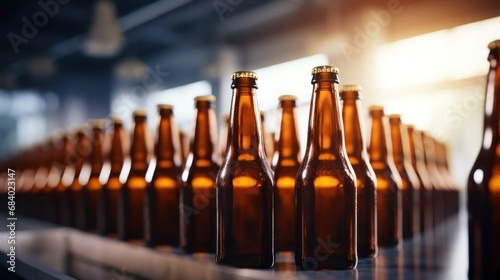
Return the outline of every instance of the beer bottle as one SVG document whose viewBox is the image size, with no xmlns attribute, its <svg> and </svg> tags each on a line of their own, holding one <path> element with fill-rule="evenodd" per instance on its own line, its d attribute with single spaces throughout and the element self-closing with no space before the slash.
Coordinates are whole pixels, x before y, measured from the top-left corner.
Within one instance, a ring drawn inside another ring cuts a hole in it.
<svg viewBox="0 0 500 280">
<path fill-rule="evenodd" d="M 433 183 L 432 198 L 433 196 L 433 216 L 434 226 L 444 221 L 444 195 L 445 183 L 440 175 L 436 165 L 436 152 L 433 138 L 424 134 L 423 135 L 424 150 L 426 166 L 429 174 Z"/>
<path fill-rule="evenodd" d="M 393 158 L 396 168 L 399 173 L 401 179 L 402 209 L 402 233 L 404 239 L 411 238 L 417 231 L 419 223 L 419 214 L 418 210 L 419 202 L 419 193 L 420 185 L 416 174 L 410 162 L 409 142 L 406 127 L 402 124 L 400 115 L 394 114 L 389 115 L 389 119 L 392 143 Z"/>
<path fill-rule="evenodd" d="M 357 194 L 357 247 L 358 257 L 375 257 L 378 249 L 377 238 L 376 193 L 376 179 L 375 174 L 369 162 L 365 138 L 361 100 L 361 87 L 356 85 L 346 85 L 341 88 L 340 95 L 342 102 L 342 114 L 344 126 L 345 140 L 346 151 L 356 176 Z"/>
<path fill-rule="evenodd" d="M 229 115 L 225 114 L 221 116 L 222 124 L 219 133 L 219 149 L 220 153 L 221 161 L 225 158 L 226 154 L 227 146 L 228 142 L 227 141 L 228 136 L 229 120 Z"/>
<path fill-rule="evenodd" d="M 90 123 L 92 130 L 91 150 L 87 158 L 90 169 L 90 175 L 82 180 L 88 180 L 82 189 L 82 193 L 83 197 L 81 206 L 83 210 L 81 215 L 83 229 L 90 230 L 97 230 L 97 216 L 101 214 L 98 211 L 98 200 L 102 189 L 102 185 L 99 179 L 104 162 L 103 153 L 103 140 L 104 136 L 103 127 L 104 123 L 103 120 L 94 119 Z"/>
<path fill-rule="evenodd" d="M 174 121 L 173 106 L 166 104 L 158 104 L 159 122 L 159 127 L 157 133 L 157 140 L 155 146 L 155 161 L 151 162 L 153 170 L 152 177 L 147 179 L 145 210 L 145 241 L 146 245 L 151 247 L 162 245 L 178 246 L 180 230 L 179 226 L 180 188 L 180 146 L 178 132 Z"/>
<path fill-rule="evenodd" d="M 431 194 L 432 190 L 432 185 L 425 164 L 421 138 L 418 131 L 415 130 L 413 126 L 409 125 L 407 127 L 410 149 L 410 155 L 411 163 L 416 173 L 420 183 L 419 196 L 419 214 L 420 218 L 419 225 L 419 230 L 422 234 L 426 230 L 432 228 L 432 198 Z"/>
<path fill-rule="evenodd" d="M 55 192 L 54 190 L 61 177 L 61 171 L 59 165 L 53 164 L 57 159 L 57 152 L 56 141 L 55 137 L 50 137 L 47 142 L 46 147 L 47 151 L 46 160 L 46 164 L 49 171 L 46 183 L 40 193 L 40 200 L 42 201 L 43 205 L 42 209 L 38 210 L 43 212 L 43 219 L 53 223 L 57 222 L 57 212 L 56 203 Z"/>
<path fill-rule="evenodd" d="M 387 119 L 384 113 L 384 108 L 380 106 L 372 106 L 369 109 L 372 120 L 370 141 L 368 151 L 370 158 L 370 162 L 375 173 L 377 181 L 377 225 L 378 245 L 384 247 L 397 246 L 401 238 L 402 233 L 401 184 L 401 179 L 393 161 L 391 139 L 387 129 L 388 129 Z"/>
<path fill-rule="evenodd" d="M 80 177 L 88 176 L 88 166 L 86 163 L 87 156 L 90 152 L 91 148 L 90 142 L 86 134 L 87 127 L 80 127 L 76 133 L 76 143 L 74 147 L 75 149 L 72 154 L 72 163 L 74 166 L 74 175 L 68 189 L 71 199 L 70 209 L 71 217 L 71 225 L 75 226 L 79 229 L 84 229 L 83 220 L 84 213 L 83 204 L 83 193 L 82 195 L 83 186 L 80 181 Z"/>
<path fill-rule="evenodd" d="M 121 187 L 119 192 L 118 207 L 118 235 L 121 240 L 143 239 L 144 235 L 144 197 L 147 183 L 145 178 L 148 167 L 149 155 L 148 148 L 147 113 L 143 110 L 137 110 L 133 112 L 134 122 L 134 128 L 130 151 L 130 157 L 131 163 L 129 172 L 125 181 Z"/>
<path fill-rule="evenodd" d="M 306 270 L 329 269 L 351 269 L 357 267 L 356 225 L 356 178 L 347 156 L 344 143 L 344 134 L 338 94 L 339 70 L 332 66 L 319 66 L 312 69 L 312 82 L 313 87 L 310 108 L 307 144 L 304 157 L 296 178 L 295 192 L 296 206 L 296 248 L 295 261 L 298 268 Z"/>
<path fill-rule="evenodd" d="M 58 157 L 58 164 L 61 168 L 61 176 L 57 183 L 55 188 L 56 204 L 58 215 L 58 222 L 64 225 L 71 225 L 70 217 L 69 206 L 70 203 L 68 195 L 68 188 L 64 181 L 64 177 L 66 173 L 70 167 L 69 156 L 72 149 L 70 135 L 66 133 L 61 136 L 60 142 L 60 146 L 57 157 Z"/>
<path fill-rule="evenodd" d="M 268 268 L 273 266 L 275 258 L 274 245 L 274 193 L 272 171 L 265 156 L 262 128 L 256 96 L 257 82 L 257 74 L 249 71 L 239 71 L 232 74 L 232 99 L 230 111 L 230 123 L 228 131 L 228 144 L 227 153 L 216 179 L 217 225 L 216 262 L 237 267 L 258 268 Z"/>
<path fill-rule="evenodd" d="M 181 192 L 182 201 L 181 214 L 182 231 L 181 242 L 183 250 L 188 253 L 201 252 L 215 253 L 216 231 L 216 199 L 215 182 L 219 167 L 218 163 L 219 157 L 217 147 L 217 132 L 215 111 L 213 105 L 215 101 L 215 96 L 211 95 L 199 96 L 195 98 L 195 120 L 193 136 L 190 142 L 190 151 L 182 179 L 183 184 Z"/>
<path fill-rule="evenodd" d="M 295 251 L 295 187 L 295 180 L 300 163 L 300 146 L 298 138 L 298 130 L 295 115 L 296 101 L 296 97 L 292 95 L 284 95 L 279 97 L 280 123 L 278 130 L 275 136 L 277 146 L 274 155 L 273 162 L 274 178 L 276 194 L 275 216 L 276 226 L 276 245 L 278 251 Z"/>
<path fill-rule="evenodd" d="M 500 39 L 489 44 L 490 52 L 488 58 L 490 66 L 487 78 L 484 115 L 484 124 L 482 145 L 476 160 L 471 170 L 468 181 L 468 199 L 467 203 L 469 216 L 469 279 L 500 279 L 500 235 L 500 161 L 498 155 L 498 148 L 500 140 L 499 134 L 500 116 L 500 68 L 499 64 L 500 54 Z"/>
<path fill-rule="evenodd" d="M 109 171 L 104 178 L 105 183 L 102 189 L 99 201 L 99 207 L 97 219 L 99 234 L 103 235 L 114 234 L 118 232 L 118 224 L 117 220 L 118 208 L 118 200 L 120 191 L 122 184 L 120 180 L 124 164 L 127 147 L 126 146 L 126 134 L 123 128 L 123 123 L 121 119 L 114 117 L 111 120 L 113 124 L 113 128 L 110 151 L 105 166 L 108 165 Z"/>
</svg>

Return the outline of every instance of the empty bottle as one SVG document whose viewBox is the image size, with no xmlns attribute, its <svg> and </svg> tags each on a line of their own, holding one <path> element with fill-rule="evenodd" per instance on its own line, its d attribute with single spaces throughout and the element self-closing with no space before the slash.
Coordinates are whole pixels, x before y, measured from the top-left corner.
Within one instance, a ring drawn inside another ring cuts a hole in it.
<svg viewBox="0 0 500 280">
<path fill-rule="evenodd" d="M 179 135 L 174 121 L 173 106 L 166 104 L 158 104 L 159 122 L 159 127 L 157 133 L 157 140 L 155 146 L 155 160 L 151 163 L 153 170 L 152 177 L 147 179 L 149 182 L 146 189 L 145 218 L 145 241 L 146 245 L 152 247 L 160 245 L 178 246 L 180 231 L 179 225 L 180 189 L 181 161 Z"/>
<path fill-rule="evenodd" d="M 274 193 L 272 172 L 265 155 L 261 120 L 257 102 L 256 92 L 257 86 L 256 82 L 257 76 L 254 72 L 246 71 L 234 72 L 231 78 L 232 98 L 230 113 L 230 123 L 228 131 L 228 144 L 227 153 L 216 179 L 217 207 L 217 230 L 216 263 L 240 267 L 257 268 L 268 268 L 273 266 L 275 258 L 274 243 Z"/>
<path fill-rule="evenodd" d="M 310 108 L 307 143 L 304 158 L 296 177 L 296 246 L 295 263 L 301 269 L 307 270 L 328 269 L 351 269 L 356 267 L 358 260 L 356 242 L 356 178 L 345 149 L 343 126 L 338 94 L 339 72 L 337 68 L 332 66 L 319 66 L 312 69 L 312 82 L 313 87 Z"/>
<path fill-rule="evenodd" d="M 500 140 L 500 68 L 499 64 L 500 54 L 500 39 L 489 44 L 490 51 L 488 58 L 490 66 L 487 78 L 484 113 L 484 121 L 482 145 L 476 160 L 469 175 L 468 184 L 468 199 L 467 203 L 469 218 L 469 279 L 500 279 L 500 232 L 500 161 L 498 155 L 498 148 Z"/>
<path fill-rule="evenodd" d="M 387 119 L 384 113 L 384 108 L 380 106 L 372 106 L 369 109 L 372 120 L 370 141 L 368 151 L 370 158 L 370 162 L 375 173 L 377 181 L 377 224 L 378 245 L 384 247 L 397 246 L 402 236 L 401 179 L 393 161 L 391 140 L 388 129 Z"/>
<path fill-rule="evenodd" d="M 341 87 L 340 96 L 342 100 L 342 114 L 344 126 L 345 142 L 346 151 L 356 176 L 357 194 L 357 247 L 358 257 L 375 257 L 378 249 L 377 236 L 376 194 L 376 179 L 375 174 L 370 164 L 366 147 L 361 100 L 361 87 L 356 85 L 349 85 Z"/>
<path fill-rule="evenodd" d="M 147 115 L 146 111 L 140 110 L 136 110 L 133 114 L 135 124 L 132 139 L 130 151 L 130 157 L 131 163 L 129 172 L 127 177 L 119 192 L 118 209 L 118 235 L 121 240 L 143 239 L 144 235 L 144 199 L 147 182 L 145 178 L 149 161 L 147 122 Z"/>
<path fill-rule="evenodd" d="M 276 245 L 278 251 L 295 251 L 295 180 L 300 163 L 300 147 L 297 124 L 295 115 L 296 101 L 296 97 L 292 95 L 284 95 L 279 97 L 280 124 L 276 133 L 276 149 L 274 153 L 273 164 L 274 178 L 276 193 L 275 217 L 276 223 Z"/>
<path fill-rule="evenodd" d="M 219 156 L 217 148 L 217 133 L 215 109 L 214 108 L 215 96 L 211 95 L 201 96 L 195 98 L 195 120 L 193 134 L 190 143 L 190 151 L 184 172 L 182 178 L 183 183 L 182 188 L 181 227 L 182 232 L 181 243 L 183 250 L 188 253 L 201 252 L 215 253 L 216 235 L 216 199 L 215 182 L 217 174 L 219 170 Z"/>
</svg>

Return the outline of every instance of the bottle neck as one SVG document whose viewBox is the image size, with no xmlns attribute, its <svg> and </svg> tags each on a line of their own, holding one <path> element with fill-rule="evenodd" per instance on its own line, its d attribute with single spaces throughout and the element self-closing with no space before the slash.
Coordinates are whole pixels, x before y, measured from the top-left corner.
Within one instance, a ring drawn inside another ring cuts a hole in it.
<svg viewBox="0 0 500 280">
<path fill-rule="evenodd" d="M 215 147 L 217 136 L 216 119 L 215 112 L 208 101 L 198 101 L 196 108 L 196 119 L 193 136 L 190 146 L 190 150 L 194 160 L 208 160 L 213 162 L 217 162 L 218 156 L 217 150 Z"/>
<path fill-rule="evenodd" d="M 146 134 L 146 118 L 141 116 L 142 117 L 136 117 L 135 124 L 132 141 L 130 153 L 131 161 L 131 172 L 146 172 L 148 163 L 148 154 Z"/>
<path fill-rule="evenodd" d="M 313 83 L 313 89 L 310 113 L 309 118 L 308 141 L 308 147 L 306 153 L 310 155 L 313 154 L 320 157 L 324 154 L 333 154 L 333 156 L 338 157 L 342 155 L 344 147 L 344 135 L 338 97 L 338 85 L 332 81 L 327 81 L 316 79 L 320 81 Z M 329 74 L 331 73 L 321 73 L 315 75 Z"/>
<path fill-rule="evenodd" d="M 380 163 L 387 164 L 392 156 L 389 152 L 390 151 L 392 152 L 391 146 L 387 141 L 385 118 L 382 114 L 372 114 L 372 122 L 370 142 L 368 150 L 370 158 L 370 163 Z"/>
<path fill-rule="evenodd" d="M 160 110 L 160 119 L 159 124 L 157 141 L 155 145 L 155 150 L 156 162 L 157 166 L 167 168 L 167 167 L 178 166 L 180 162 L 180 150 L 179 135 L 174 121 L 173 112 L 170 110 L 166 110 L 164 111 Z"/>
<path fill-rule="evenodd" d="M 114 127 L 112 142 L 110 154 L 111 172 L 112 175 L 119 175 L 123 167 L 124 159 L 124 154 L 123 149 L 122 140 L 123 129 L 121 124 L 115 124 Z"/>
<path fill-rule="evenodd" d="M 297 126 L 295 118 L 295 101 L 289 100 L 285 100 L 280 103 L 282 104 L 281 109 L 282 112 L 279 130 L 276 134 L 280 136 L 279 137 L 277 144 L 278 161 L 277 166 L 284 160 L 292 160 L 298 163 L 298 159 L 300 152 L 300 147 L 299 143 L 298 136 Z"/>
<path fill-rule="evenodd" d="M 363 158 L 367 158 L 367 154 L 365 137 L 361 112 L 362 112 L 361 105 L 361 101 L 356 99 L 344 99 L 343 102 L 342 113 L 344 124 L 345 143 L 346 151 L 350 159 L 357 159 L 357 161 Z"/>
<path fill-rule="evenodd" d="M 490 63 L 490 68 L 487 77 L 486 92 L 484 110 L 484 124 L 483 133 L 482 150 L 487 151 L 492 151 L 493 154 L 500 139 L 499 133 L 500 133 L 499 123 L 500 115 L 500 72 L 498 59 L 500 56 L 500 48 L 491 49 L 488 59 Z"/>
<path fill-rule="evenodd" d="M 229 128 L 228 131 L 228 138 L 229 150 L 232 152 L 250 154 L 256 154 L 265 160 L 266 157 L 264 153 L 262 129 L 260 114 L 258 107 L 255 88 L 248 86 L 240 86 L 233 89 Z"/>
<path fill-rule="evenodd" d="M 416 171 L 417 167 L 417 157 L 421 157 L 420 152 L 421 154 L 421 149 L 420 151 L 417 147 L 416 141 L 417 143 L 418 141 L 414 135 L 414 133 L 413 128 L 407 127 L 408 140 L 409 146 L 409 157 L 411 164 Z"/>
<path fill-rule="evenodd" d="M 102 143 L 103 133 L 102 129 L 98 128 L 94 130 L 93 135 L 92 146 L 92 150 L 90 156 L 91 171 L 91 175 L 99 175 L 102 168 L 103 162 L 103 158 Z"/>
</svg>

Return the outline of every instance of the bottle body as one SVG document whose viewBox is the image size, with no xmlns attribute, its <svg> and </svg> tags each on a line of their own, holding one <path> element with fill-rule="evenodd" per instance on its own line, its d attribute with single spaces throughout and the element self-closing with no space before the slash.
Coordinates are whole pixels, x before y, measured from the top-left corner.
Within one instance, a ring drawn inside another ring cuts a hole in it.
<svg viewBox="0 0 500 280">
<path fill-rule="evenodd" d="M 356 230 L 356 178 L 349 162 L 344 146 L 342 121 L 338 98 L 338 69 L 331 66 L 313 68 L 313 89 L 309 119 L 308 137 L 305 156 L 297 174 L 296 183 L 296 248 L 295 261 L 298 268 L 306 270 L 331 269 L 351 269 L 357 266 Z"/>
<path fill-rule="evenodd" d="M 397 246 L 401 238 L 402 231 L 401 186 L 401 180 L 393 161 L 392 154 L 391 138 L 388 134 L 388 124 L 382 107 L 373 105 L 370 109 L 370 115 L 372 119 L 371 133 L 370 142 L 368 150 L 372 167 L 376 175 L 377 183 L 377 224 L 378 245 L 382 247 L 388 247 Z"/>
<path fill-rule="evenodd" d="M 286 95 L 279 98 L 280 102 L 281 118 L 280 125 L 276 134 L 276 148 L 273 160 L 274 180 L 276 192 L 276 205 L 275 209 L 276 229 L 276 241 L 277 251 L 295 251 L 295 180 L 298 169 L 300 165 L 300 146 L 298 138 L 298 132 L 295 115 L 295 96 Z"/>
<path fill-rule="evenodd" d="M 130 152 L 130 156 L 131 164 L 129 173 L 119 192 L 118 203 L 118 235 L 120 239 L 125 241 L 135 239 L 142 239 L 144 235 L 143 225 L 144 227 L 144 198 L 147 183 L 145 177 L 148 166 L 148 148 L 146 135 L 147 131 L 146 120 L 146 112 L 142 111 L 134 111 L 134 119 L 135 123 Z"/>
<path fill-rule="evenodd" d="M 184 251 L 188 253 L 201 252 L 215 253 L 216 237 L 216 195 L 215 180 L 220 167 L 217 162 L 219 158 L 216 143 L 217 135 L 215 112 L 212 103 L 216 100 L 213 95 L 195 97 L 196 115 L 196 119 L 193 136 L 190 145 L 190 151 L 185 169 L 183 175 L 181 218 L 181 244 Z"/>
<path fill-rule="evenodd" d="M 417 175 L 415 173 L 411 164 L 410 159 L 409 142 L 406 127 L 402 124 L 400 115 L 389 115 L 389 119 L 391 135 L 391 139 L 394 163 L 401 179 L 402 217 L 402 235 L 404 239 L 412 238 L 416 231 L 419 219 L 419 214 L 418 210 L 419 202 L 419 195 L 418 191 L 420 187 Z"/>
<path fill-rule="evenodd" d="M 356 176 L 357 196 L 357 247 L 358 257 L 375 257 L 378 251 L 377 234 L 377 219 L 376 196 L 376 177 L 368 158 L 365 142 L 361 101 L 361 97 L 360 93 L 361 87 L 357 86 L 344 86 L 341 90 L 340 96 L 342 100 L 342 113 L 344 128 L 346 151 Z"/>
<path fill-rule="evenodd" d="M 109 169 L 109 174 L 103 174 L 106 178 L 99 198 L 98 207 L 97 225 L 98 229 L 98 233 L 102 235 L 115 234 L 118 232 L 118 200 L 120 191 L 122 184 L 120 180 L 120 175 L 123 168 L 125 157 L 125 136 L 121 119 L 113 118 L 113 130 L 111 142 L 111 146 L 108 158 L 106 164 Z"/>
<path fill-rule="evenodd" d="M 500 268 L 498 264 L 500 260 L 500 225 L 500 162 L 498 151 L 500 136 L 500 69 L 498 64 L 500 57 L 500 41 L 495 41 L 489 44 L 490 53 L 488 58 L 490 65 L 487 81 L 485 101 L 484 128 L 483 139 L 481 149 L 469 175 L 467 190 L 468 194 L 467 204 L 469 217 L 469 279 L 500 279 Z"/>
<path fill-rule="evenodd" d="M 216 179 L 217 223 L 217 234 L 216 263 L 239 267 L 258 268 L 266 268 L 274 266 L 274 194 L 272 174 L 264 152 L 262 130 L 256 96 L 256 75 L 252 72 L 235 72 L 233 76 L 232 90 L 233 88 L 230 116 L 230 125 L 228 131 L 228 144 L 227 153 Z"/>
<path fill-rule="evenodd" d="M 173 111 L 173 106 L 166 104 L 158 104 L 159 120 L 158 136 L 155 147 L 155 161 L 151 163 L 155 167 L 146 189 L 144 216 L 145 236 L 145 241 L 146 245 L 152 247 L 160 245 L 179 246 L 179 239 L 180 173 L 180 168 L 181 157 L 180 152 L 179 134 L 175 125 Z"/>
</svg>

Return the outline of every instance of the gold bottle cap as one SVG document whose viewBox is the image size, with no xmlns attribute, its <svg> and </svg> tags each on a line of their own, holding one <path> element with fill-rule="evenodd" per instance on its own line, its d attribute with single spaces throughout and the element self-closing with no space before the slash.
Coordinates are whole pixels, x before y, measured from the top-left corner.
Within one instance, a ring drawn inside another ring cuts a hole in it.
<svg viewBox="0 0 500 280">
<path fill-rule="evenodd" d="M 196 96 L 194 99 L 195 102 L 202 101 L 214 102 L 216 101 L 216 97 L 213 95 L 203 95 L 201 96 Z"/>
<path fill-rule="evenodd" d="M 405 125 L 407 126 L 407 128 L 414 131 L 415 129 L 414 125 L 410 124 Z"/>
<path fill-rule="evenodd" d="M 362 87 L 358 85 L 344 85 L 340 88 L 340 92 L 352 91 L 356 92 L 360 92 L 362 91 Z"/>
<path fill-rule="evenodd" d="M 493 41 L 488 44 L 488 48 L 491 49 L 500 48 L 500 40 L 496 40 L 494 41 Z"/>
<path fill-rule="evenodd" d="M 399 114 L 391 114 L 388 116 L 391 120 L 391 118 L 394 119 L 401 119 L 401 115 Z"/>
<path fill-rule="evenodd" d="M 279 96 L 278 100 L 281 101 L 287 100 L 296 101 L 297 99 L 298 98 L 294 95 L 282 95 L 280 96 Z"/>
<path fill-rule="evenodd" d="M 115 124 L 123 124 L 123 123 L 122 119 L 115 116 L 110 115 L 109 117 L 108 115 L 108 119 Z"/>
<path fill-rule="evenodd" d="M 134 111 L 133 114 L 134 117 L 141 116 L 142 116 L 146 117 L 147 115 L 147 111 L 144 109 L 138 109 Z"/>
<path fill-rule="evenodd" d="M 174 106 L 170 104 L 158 104 L 157 106 L 158 110 L 173 110 Z"/>
<path fill-rule="evenodd" d="M 325 66 L 318 66 L 313 68 L 311 74 L 313 75 L 319 73 L 332 73 L 339 74 L 339 69 L 333 66 L 327 65 L 323 65 Z"/>
<path fill-rule="evenodd" d="M 256 73 L 252 71 L 235 71 L 231 76 L 231 80 L 234 80 L 238 78 L 252 78 L 256 80 L 258 79 L 258 77 Z"/>
<path fill-rule="evenodd" d="M 384 109 L 384 107 L 379 105 L 373 105 L 375 106 L 371 106 L 367 109 L 369 109 L 369 111 L 383 111 Z"/>
<path fill-rule="evenodd" d="M 105 121 L 104 119 L 90 119 L 88 122 L 89 124 L 92 128 L 101 129 L 104 127 Z"/>
</svg>

